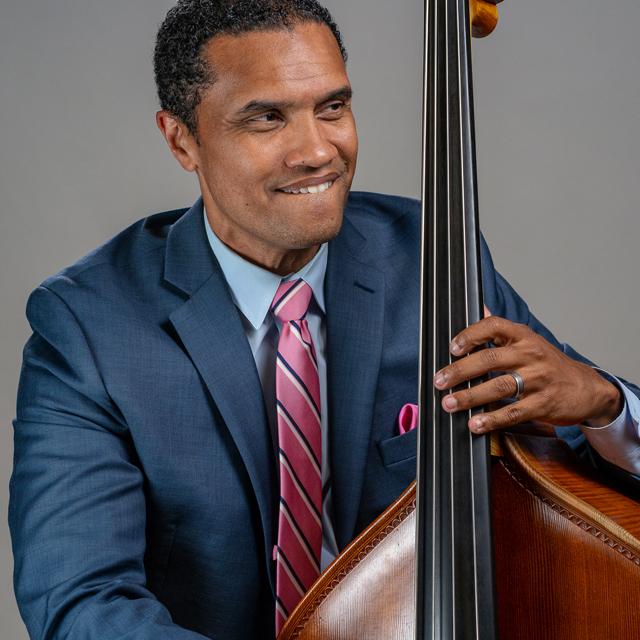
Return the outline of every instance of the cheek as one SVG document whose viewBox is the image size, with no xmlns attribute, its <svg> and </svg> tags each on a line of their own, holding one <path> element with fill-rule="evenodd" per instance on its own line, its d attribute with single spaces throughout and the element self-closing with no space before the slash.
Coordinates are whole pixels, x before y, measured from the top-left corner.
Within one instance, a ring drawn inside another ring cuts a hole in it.
<svg viewBox="0 0 640 640">
<path fill-rule="evenodd" d="M 216 166 L 211 168 L 210 174 L 212 178 L 210 183 L 218 194 L 241 202 L 247 206 L 258 198 L 262 198 L 269 178 L 271 165 L 265 162 L 265 155 L 258 150 L 247 153 L 235 147 L 228 155 L 220 155 Z"/>
<path fill-rule="evenodd" d="M 280 156 L 277 148 L 264 142 L 254 145 L 251 149 L 235 162 L 234 169 L 235 173 L 231 178 L 235 180 L 240 188 L 247 194 L 247 198 L 252 197 L 262 198 L 269 194 L 274 185 L 274 176 L 278 176 L 278 169 L 281 165 Z"/>
<path fill-rule="evenodd" d="M 355 126 L 355 122 L 352 118 L 350 122 L 346 122 L 344 126 L 338 130 L 336 138 L 336 143 L 340 151 L 342 157 L 348 162 L 350 170 L 353 170 L 356 162 L 358 150 L 358 142 L 357 131 Z"/>
</svg>

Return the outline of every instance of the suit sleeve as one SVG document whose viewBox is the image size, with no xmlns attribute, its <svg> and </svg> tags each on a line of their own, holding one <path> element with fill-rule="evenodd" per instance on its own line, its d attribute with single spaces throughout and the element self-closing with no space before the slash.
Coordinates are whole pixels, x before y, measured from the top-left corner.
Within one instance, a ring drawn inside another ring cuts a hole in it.
<svg viewBox="0 0 640 640">
<path fill-rule="evenodd" d="M 560 342 L 533 314 L 526 303 L 504 278 L 495 270 L 486 242 L 482 239 L 481 248 L 483 272 L 483 283 L 485 303 L 492 313 L 506 318 L 513 321 L 525 324 L 573 359 L 580 361 L 597 368 L 595 364 L 575 350 L 568 344 Z M 604 467 L 609 472 L 619 476 L 620 469 L 614 468 L 601 458 L 597 451 L 587 445 L 585 436 L 580 427 L 576 425 L 572 427 L 556 427 L 556 433 L 581 455 L 588 458 L 596 465 Z M 617 380 L 626 387 L 620 391 L 626 396 L 628 392 L 640 399 L 640 387 L 617 376 Z M 630 462 L 626 459 L 634 452 L 618 452 L 615 462 L 616 466 L 628 467 Z M 636 433 L 633 442 L 638 437 Z M 635 424 L 630 425 L 635 429 Z"/>
<path fill-rule="evenodd" d="M 146 516 L 143 478 L 126 425 L 105 388 L 88 342 L 74 314 L 59 295 L 42 286 L 34 291 L 28 302 L 27 314 L 33 333 L 25 347 L 14 430 L 14 467 L 10 485 L 9 522 L 15 561 L 14 582 L 18 606 L 32 639 L 107 640 L 112 638 L 136 640 L 201 640 L 205 637 L 174 625 L 168 611 L 146 587 L 144 565 Z"/>
</svg>

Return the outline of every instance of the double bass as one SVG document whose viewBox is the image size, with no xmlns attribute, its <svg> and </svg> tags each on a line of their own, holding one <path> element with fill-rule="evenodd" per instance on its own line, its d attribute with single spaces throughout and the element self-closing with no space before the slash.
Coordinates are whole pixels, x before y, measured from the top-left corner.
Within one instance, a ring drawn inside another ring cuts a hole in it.
<svg viewBox="0 0 640 640">
<path fill-rule="evenodd" d="M 418 457 L 417 480 L 341 553 L 307 593 L 287 621 L 278 640 L 450 640 L 465 639 L 487 640 L 630 640 L 640 638 L 640 506 L 635 489 L 582 463 L 548 426 L 531 425 L 492 437 L 471 435 L 467 427 L 469 412 L 449 414 L 440 407 L 440 397 L 433 385 L 434 373 L 450 363 L 449 342 L 459 331 L 483 318 L 471 63 L 470 36 L 486 36 L 497 26 L 497 0 L 425 0 L 424 98 L 422 207 L 423 211 Z"/>
</svg>

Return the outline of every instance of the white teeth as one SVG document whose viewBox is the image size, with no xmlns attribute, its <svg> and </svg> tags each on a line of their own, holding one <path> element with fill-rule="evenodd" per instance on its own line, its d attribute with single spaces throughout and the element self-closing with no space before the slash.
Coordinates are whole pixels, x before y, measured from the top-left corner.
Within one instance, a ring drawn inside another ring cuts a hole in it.
<svg viewBox="0 0 640 640">
<path fill-rule="evenodd" d="M 328 182 L 319 185 L 306 187 L 302 187 L 298 190 L 289 188 L 282 189 L 283 192 L 290 194 L 318 194 L 328 190 L 332 185 L 334 181 L 326 181 Z"/>
</svg>

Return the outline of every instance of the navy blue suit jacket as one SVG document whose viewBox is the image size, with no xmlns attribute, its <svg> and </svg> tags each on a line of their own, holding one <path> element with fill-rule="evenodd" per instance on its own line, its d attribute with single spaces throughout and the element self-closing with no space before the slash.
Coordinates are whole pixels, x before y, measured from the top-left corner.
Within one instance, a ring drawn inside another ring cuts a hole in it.
<svg viewBox="0 0 640 640">
<path fill-rule="evenodd" d="M 274 570 L 271 554 L 276 534 L 278 494 L 276 460 L 255 364 L 228 287 L 206 239 L 200 200 L 192 209 L 162 213 L 140 221 L 79 262 L 44 282 L 29 298 L 27 314 L 34 333 L 25 347 L 15 426 L 15 466 L 11 484 L 10 522 L 15 558 L 15 585 L 18 603 L 32 638 L 83 640 L 195 640 L 203 637 L 235 640 L 273 637 Z M 417 397 L 419 204 L 413 200 L 355 192 L 350 198 L 340 235 L 330 243 L 326 281 L 328 387 L 335 532 L 341 549 L 404 490 L 415 476 L 416 433 L 397 436 L 396 419 L 401 406 Z M 495 271 L 484 243 L 482 249 L 485 302 L 494 313 L 526 324 L 558 344 L 506 282 Z"/>
</svg>

